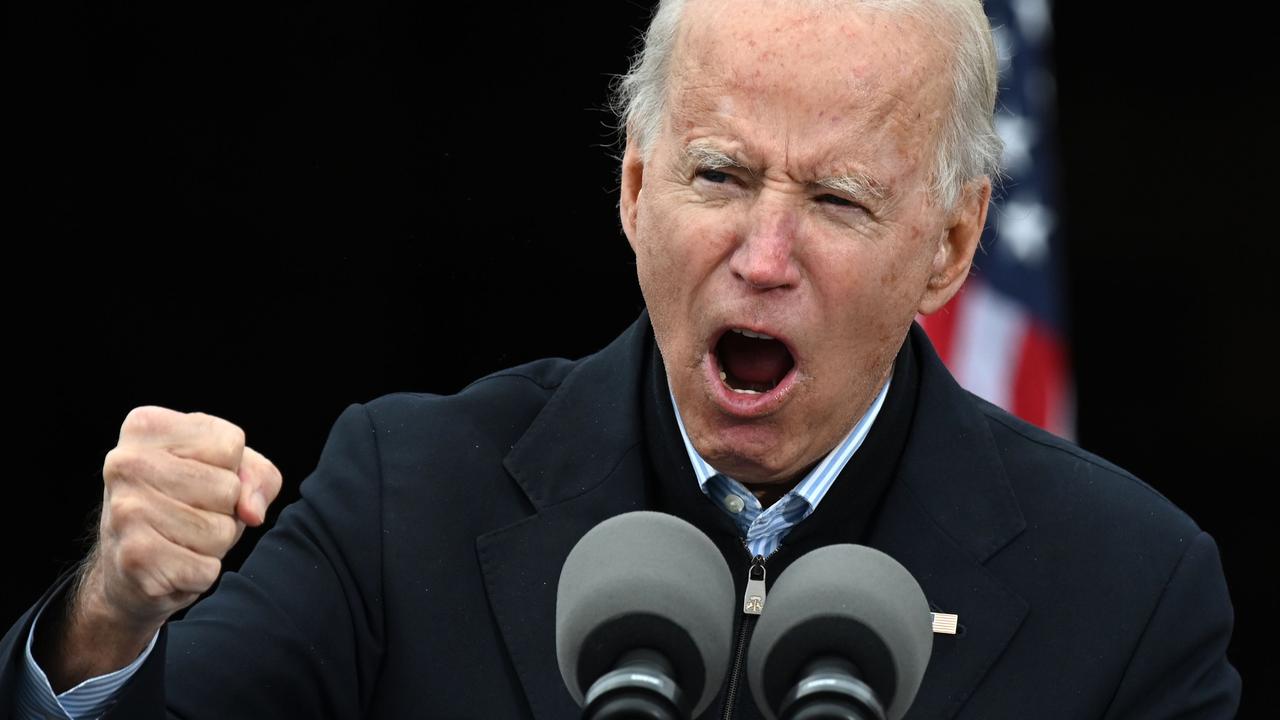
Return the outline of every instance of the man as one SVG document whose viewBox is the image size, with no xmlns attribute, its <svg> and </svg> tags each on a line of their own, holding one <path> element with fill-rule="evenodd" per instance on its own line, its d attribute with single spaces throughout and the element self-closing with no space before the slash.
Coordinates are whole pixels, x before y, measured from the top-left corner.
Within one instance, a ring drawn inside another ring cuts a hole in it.
<svg viewBox="0 0 1280 720">
<path fill-rule="evenodd" d="M 939 636 L 911 717 L 1230 717 L 1239 698 L 1239 679 L 1224 657 L 1232 614 L 1213 541 L 1173 506 L 1131 476 L 966 394 L 947 375 L 912 318 L 940 309 L 964 282 L 984 223 L 999 144 L 992 127 L 995 53 L 980 3 L 965 0 L 675 0 L 661 4 L 637 64 L 620 87 L 627 132 L 620 207 L 623 231 L 635 252 L 647 313 L 610 347 L 580 362 L 545 360 L 491 375 L 452 397 L 393 396 L 350 409 L 338 420 L 316 471 L 241 569 L 178 624 L 165 621 L 210 586 L 244 525 L 261 523 L 280 476 L 225 420 L 146 407 L 132 412 L 104 466 L 106 497 L 97 549 L 76 581 L 59 583 L 4 639 L 0 690 L 31 710 L 90 677 L 87 705 L 115 703 L 110 717 L 160 716 L 165 705 L 180 717 L 574 717 L 575 709 L 557 674 L 551 625 L 557 572 L 572 544 L 600 520 L 631 509 L 655 508 L 692 521 L 717 543 L 742 588 L 752 556 L 766 557 L 771 580 L 809 549 L 836 542 L 865 542 L 894 556 L 916 576 L 934 609 L 959 615 L 960 635 Z M 760 717 L 758 709 L 731 682 L 704 717 Z"/>
</svg>

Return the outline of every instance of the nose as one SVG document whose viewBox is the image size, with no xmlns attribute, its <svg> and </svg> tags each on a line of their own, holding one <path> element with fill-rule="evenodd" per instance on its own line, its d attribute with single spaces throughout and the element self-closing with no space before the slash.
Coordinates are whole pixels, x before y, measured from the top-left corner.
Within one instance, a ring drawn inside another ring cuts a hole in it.
<svg viewBox="0 0 1280 720">
<path fill-rule="evenodd" d="M 756 290 L 793 287 L 798 283 L 800 276 L 795 257 L 798 222 L 795 210 L 784 205 L 785 201 L 770 203 L 760 197 L 746 219 L 745 232 L 730 258 L 729 267 L 734 276 Z"/>
</svg>

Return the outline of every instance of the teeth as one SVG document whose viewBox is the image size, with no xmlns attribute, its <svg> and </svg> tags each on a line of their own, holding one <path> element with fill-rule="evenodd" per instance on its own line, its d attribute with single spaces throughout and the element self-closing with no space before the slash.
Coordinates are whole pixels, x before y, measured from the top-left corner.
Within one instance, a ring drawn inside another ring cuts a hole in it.
<svg viewBox="0 0 1280 720">
<path fill-rule="evenodd" d="M 776 338 L 761 333 L 757 333 L 747 330 L 734 328 L 733 332 L 752 338 L 766 340 L 773 340 Z"/>
<path fill-rule="evenodd" d="M 761 394 L 760 392 L 748 389 L 739 389 L 730 387 L 735 393 L 744 394 L 757 395 Z"/>
<path fill-rule="evenodd" d="M 723 381 L 727 381 L 727 374 L 724 370 L 720 371 L 720 379 Z"/>
</svg>

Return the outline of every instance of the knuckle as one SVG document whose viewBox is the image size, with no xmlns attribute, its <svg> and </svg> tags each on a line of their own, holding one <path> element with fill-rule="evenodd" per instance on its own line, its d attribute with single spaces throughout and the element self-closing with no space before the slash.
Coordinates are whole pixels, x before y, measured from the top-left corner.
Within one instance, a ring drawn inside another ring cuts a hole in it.
<svg viewBox="0 0 1280 720">
<path fill-rule="evenodd" d="M 215 543 L 220 537 L 220 526 L 216 520 L 208 514 L 188 508 L 183 514 L 184 526 L 188 536 L 184 538 L 179 538 L 180 541 L 200 541 L 202 545 Z"/>
<path fill-rule="evenodd" d="M 221 561 L 216 558 L 201 556 L 191 563 L 188 570 L 187 587 L 194 591 L 202 592 L 212 586 L 218 579 L 221 569 Z"/>
<path fill-rule="evenodd" d="M 148 573 L 143 575 L 138 579 L 137 586 L 144 596 L 151 600 L 158 600 L 163 598 L 169 594 L 169 584 L 163 580 L 162 576 Z"/>
<path fill-rule="evenodd" d="M 154 554 L 149 544 L 126 536 L 117 546 L 115 554 L 115 560 L 117 567 L 122 575 L 136 580 L 139 584 L 150 576 L 149 571 L 153 561 Z"/>
<path fill-rule="evenodd" d="M 110 525 L 116 532 L 121 532 L 130 526 L 138 524 L 144 514 L 143 503 L 129 494 L 113 494 L 108 507 Z"/>
<path fill-rule="evenodd" d="M 225 421 L 219 421 L 216 431 L 211 434 L 211 448 L 222 461 L 229 467 L 237 465 L 241 462 L 245 447 L 245 432 L 237 426 Z"/>
<path fill-rule="evenodd" d="M 217 510 L 232 513 L 238 503 L 241 490 L 241 483 L 236 476 L 228 472 L 218 473 L 211 481 Z"/>
<path fill-rule="evenodd" d="M 237 425 L 227 422 L 228 429 L 228 433 L 234 446 L 238 452 L 242 453 L 245 447 L 246 441 L 246 435 L 244 430 Z"/>
<path fill-rule="evenodd" d="M 211 534 L 211 523 L 203 516 L 193 509 L 183 508 L 182 510 L 173 514 L 170 519 L 171 524 L 165 536 L 172 542 L 183 545 L 193 542 L 200 542 L 206 540 Z"/>
<path fill-rule="evenodd" d="M 127 481 L 136 477 L 145 471 L 146 461 L 144 454 L 137 449 L 126 445 L 119 445 L 108 452 L 104 458 L 103 471 L 104 482 L 113 483 Z"/>
<path fill-rule="evenodd" d="M 231 438 L 235 437 L 238 433 L 242 439 L 244 433 L 238 426 L 227 420 L 217 416 L 202 412 L 197 412 L 189 413 L 188 417 L 208 426 L 216 431 L 220 434 L 224 434 Z"/>
<path fill-rule="evenodd" d="M 133 435 L 144 436 L 158 433 L 165 427 L 167 412 L 162 408 L 155 406 L 139 406 L 131 410 L 126 416 L 121 428 L 121 435 Z"/>
<path fill-rule="evenodd" d="M 186 420 L 199 427 L 200 444 L 204 451 L 212 455 L 212 462 L 225 467 L 231 467 L 239 463 L 245 447 L 245 433 L 240 427 L 224 419 L 202 412 L 193 412 L 186 415 Z"/>
<path fill-rule="evenodd" d="M 226 428 L 223 434 L 223 445 L 222 450 L 228 458 L 238 463 L 243 456 L 246 440 L 245 431 L 234 424 L 226 423 Z"/>
<path fill-rule="evenodd" d="M 238 529 L 236 522 L 231 516 L 225 515 L 217 515 L 210 523 L 211 535 L 216 543 L 224 552 L 234 545 L 237 539 Z"/>
<path fill-rule="evenodd" d="M 206 588 L 213 585 L 217 581 L 221 574 L 222 566 L 221 560 L 214 558 L 207 558 L 206 571 L 205 576 L 207 580 L 205 584 Z"/>
</svg>

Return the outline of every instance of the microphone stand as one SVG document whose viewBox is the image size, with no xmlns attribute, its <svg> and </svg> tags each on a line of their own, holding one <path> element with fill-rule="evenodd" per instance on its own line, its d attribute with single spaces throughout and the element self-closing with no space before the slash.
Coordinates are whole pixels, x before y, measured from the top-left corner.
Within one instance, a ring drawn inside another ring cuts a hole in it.
<svg viewBox="0 0 1280 720">
<path fill-rule="evenodd" d="M 662 654 L 646 649 L 636 649 L 625 652 L 619 659 L 614 670 L 602 676 L 591 685 L 584 697 L 582 720 L 689 720 L 690 711 L 684 694 L 672 678 L 675 669 Z"/>
</svg>

